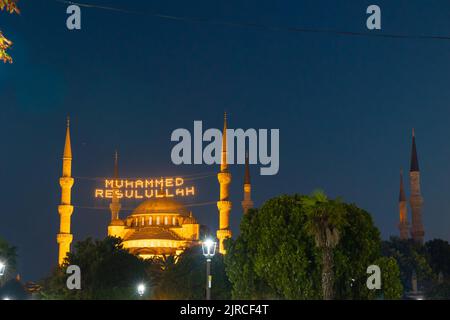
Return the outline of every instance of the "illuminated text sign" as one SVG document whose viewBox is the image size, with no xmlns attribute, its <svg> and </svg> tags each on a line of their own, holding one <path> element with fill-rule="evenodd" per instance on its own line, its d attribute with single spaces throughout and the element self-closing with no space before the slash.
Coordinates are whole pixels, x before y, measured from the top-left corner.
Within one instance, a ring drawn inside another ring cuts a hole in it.
<svg viewBox="0 0 450 320">
<path fill-rule="evenodd" d="M 139 199 L 162 198 L 183 197 L 195 195 L 195 186 L 186 186 L 183 178 L 179 177 L 167 177 L 169 178 L 147 179 L 105 179 L 103 188 L 95 189 L 95 198 L 106 199 L 110 199 L 114 198 L 121 199 Z"/>
</svg>

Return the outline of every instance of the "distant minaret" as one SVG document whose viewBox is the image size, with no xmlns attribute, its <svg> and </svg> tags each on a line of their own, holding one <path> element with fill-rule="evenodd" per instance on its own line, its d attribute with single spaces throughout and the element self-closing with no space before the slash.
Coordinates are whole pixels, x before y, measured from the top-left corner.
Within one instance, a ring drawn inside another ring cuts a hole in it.
<svg viewBox="0 0 450 320">
<path fill-rule="evenodd" d="M 115 237 L 123 237 L 124 223 L 121 219 L 120 221 L 119 213 L 121 209 L 120 199 L 118 195 L 119 190 L 116 182 L 119 178 L 118 159 L 118 153 L 116 149 L 114 160 L 114 177 L 113 194 L 112 199 L 110 205 L 111 217 L 111 221 L 108 227 L 108 236 Z"/>
<path fill-rule="evenodd" d="M 411 156 L 410 179 L 410 203 L 412 214 L 412 222 L 411 235 L 414 240 L 419 243 L 423 243 L 424 237 L 424 230 L 422 222 L 422 209 L 423 199 L 421 195 L 420 184 L 420 174 L 416 146 L 414 128 L 412 134 L 412 149 Z"/>
<path fill-rule="evenodd" d="M 249 161 L 248 154 L 247 152 L 245 159 L 245 169 L 244 188 L 243 186 L 244 192 L 244 198 L 242 202 L 241 202 L 243 209 L 244 214 L 246 214 L 247 213 L 249 209 L 253 208 L 253 204 L 254 204 L 251 198 L 251 187 L 250 178 Z"/>
<path fill-rule="evenodd" d="M 118 195 L 117 194 L 118 191 L 116 182 L 119 176 L 118 175 L 118 153 L 116 150 L 115 154 L 114 169 L 114 181 L 115 179 L 113 191 L 112 201 L 110 205 L 111 215 L 111 221 L 118 220 L 119 218 L 119 211 L 120 213 L 121 206 Z"/>
<path fill-rule="evenodd" d="M 222 134 L 222 144 L 221 165 L 221 169 L 217 176 L 220 186 L 220 200 L 216 203 L 219 211 L 219 228 L 217 231 L 217 237 L 219 241 L 219 252 L 222 254 L 227 254 L 223 243 L 226 238 L 230 238 L 232 235 L 231 231 L 229 228 L 229 217 L 232 206 L 232 204 L 229 200 L 229 186 L 231 182 L 231 174 L 228 170 L 227 157 L 227 117 L 225 112 L 224 117 L 224 128 Z"/>
<path fill-rule="evenodd" d="M 73 212 L 73 207 L 71 204 L 71 189 L 74 183 L 74 179 L 71 177 L 72 155 L 70 133 L 70 122 L 68 117 L 67 124 L 65 142 L 63 157 L 63 170 L 62 176 L 60 179 L 60 185 L 62 190 L 61 197 L 61 203 L 58 207 L 58 211 L 60 216 L 60 230 L 57 236 L 57 242 L 59 246 L 59 255 L 58 260 L 59 266 L 63 264 L 65 258 L 70 251 L 70 246 L 74 236 L 71 233 L 71 216 Z"/>
<path fill-rule="evenodd" d="M 403 183 L 403 170 L 401 170 L 400 175 L 400 183 L 399 204 L 399 218 L 400 218 L 398 226 L 400 233 L 400 239 L 405 240 L 409 238 L 409 224 L 407 218 L 407 204 Z"/>
</svg>

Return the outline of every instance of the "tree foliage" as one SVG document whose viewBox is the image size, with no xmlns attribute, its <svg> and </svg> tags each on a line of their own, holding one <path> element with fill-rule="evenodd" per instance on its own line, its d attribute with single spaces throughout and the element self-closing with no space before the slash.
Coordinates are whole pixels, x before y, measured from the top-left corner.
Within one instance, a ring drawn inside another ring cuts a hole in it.
<svg viewBox="0 0 450 320">
<path fill-rule="evenodd" d="M 206 285 L 206 260 L 201 251 L 201 247 L 197 246 L 185 250 L 177 259 L 177 263 L 169 263 L 161 274 L 156 285 L 153 298 L 158 299 L 168 299 L 183 300 L 188 299 L 201 300 L 205 299 Z M 226 275 L 222 255 L 215 255 L 212 259 L 211 268 L 212 282 L 211 295 L 212 299 L 230 299 L 230 284 Z"/>
<path fill-rule="evenodd" d="M 395 300 L 401 299 L 403 295 L 403 286 L 400 279 L 400 270 L 398 265 L 395 259 L 391 257 L 381 257 L 375 261 L 375 265 L 379 265 L 381 272 L 382 291 L 384 299 Z"/>
<path fill-rule="evenodd" d="M 226 270 L 232 285 L 232 298 L 245 299 L 270 298 L 275 299 L 318 299 L 323 298 L 321 279 L 323 264 L 321 248 L 316 246 L 316 238 L 311 230 L 315 224 L 311 219 L 311 208 L 304 204 L 313 201 L 310 197 L 298 195 L 285 196 L 270 199 L 258 210 L 250 210 L 244 217 L 241 223 L 241 233 L 237 238 L 226 242 L 228 253 L 225 257 Z M 335 218 L 342 222 L 334 224 L 338 228 L 339 240 L 333 248 L 334 291 L 336 299 L 369 299 L 377 296 L 374 292 L 367 289 L 366 283 L 367 277 L 366 271 L 368 266 L 375 263 L 381 256 L 379 230 L 374 226 L 370 214 L 352 204 L 341 203 L 342 208 L 338 208 L 342 216 Z M 385 281 L 395 281 L 395 272 Z"/>
<path fill-rule="evenodd" d="M 427 299 L 436 300 L 449 300 L 450 298 L 450 281 L 446 279 L 443 283 L 439 283 L 434 286 L 429 288 L 426 293 L 426 297 Z"/>
<path fill-rule="evenodd" d="M 407 293 L 412 291 L 412 276 L 414 272 L 417 276 L 418 290 L 425 294 L 427 299 L 450 299 L 450 244 L 446 241 L 439 239 L 434 239 L 429 241 L 424 244 L 417 243 L 410 239 L 406 240 L 402 240 L 396 237 L 392 237 L 389 241 L 383 241 L 383 255 L 390 257 L 396 260 L 400 270 L 400 276 L 405 292 Z"/>
<path fill-rule="evenodd" d="M 136 286 L 142 282 L 147 284 L 147 287 L 151 286 L 152 279 L 150 274 L 151 268 L 151 263 L 140 258 L 130 253 L 122 247 L 120 238 L 107 237 L 103 240 L 93 240 L 90 238 L 76 243 L 73 252 L 69 253 L 63 265 L 57 268 L 53 271 L 52 275 L 43 281 L 41 295 L 45 299 L 137 299 Z M 76 265 L 80 267 L 81 271 L 81 290 L 69 290 L 66 285 L 67 276 L 66 271 L 68 265 Z"/>
<path fill-rule="evenodd" d="M 4 62 L 5 63 L 7 62 L 12 63 L 12 59 L 11 57 L 7 52 L 8 49 L 12 46 L 12 42 L 6 38 L 3 34 L 1 30 L 0 31 L 0 60 Z M 19 14 L 20 12 L 18 7 L 17 6 L 17 1 L 15 0 L 0 0 L 0 11 L 6 10 L 5 11 L 11 14 L 15 13 Z"/>
<path fill-rule="evenodd" d="M 382 252 L 384 256 L 395 258 L 400 269 L 400 278 L 405 291 L 412 291 L 412 284 L 411 280 L 414 272 L 416 273 L 419 286 L 419 290 L 427 290 L 432 284 L 436 280 L 436 276 L 433 271 L 428 262 L 425 246 L 415 242 L 411 239 L 403 240 L 396 237 L 391 237 L 389 241 L 384 241 L 382 244 Z"/>
<path fill-rule="evenodd" d="M 177 258 L 171 256 L 157 257 L 145 260 L 128 252 L 121 244 L 121 239 L 108 237 L 103 240 L 96 240 L 88 239 L 75 243 L 74 250 L 70 253 L 61 267 L 55 268 L 51 275 L 42 281 L 41 298 L 46 299 L 80 299 L 84 300 L 101 299 L 137 299 L 137 285 L 145 282 L 147 289 L 144 299 L 204 299 L 206 287 L 206 261 L 199 246 L 188 249 Z M 222 255 L 217 255 L 213 258 L 211 270 L 213 278 L 212 299 L 230 299 L 230 284 L 226 276 Z M 66 285 L 67 277 L 66 270 L 68 265 L 78 265 L 81 270 L 81 290 L 69 290 Z"/>
<path fill-rule="evenodd" d="M 435 239 L 429 241 L 425 243 L 425 249 L 428 261 L 430 266 L 435 274 L 442 272 L 444 277 L 449 278 L 450 276 L 450 244 L 446 241 L 439 239 Z"/>
</svg>

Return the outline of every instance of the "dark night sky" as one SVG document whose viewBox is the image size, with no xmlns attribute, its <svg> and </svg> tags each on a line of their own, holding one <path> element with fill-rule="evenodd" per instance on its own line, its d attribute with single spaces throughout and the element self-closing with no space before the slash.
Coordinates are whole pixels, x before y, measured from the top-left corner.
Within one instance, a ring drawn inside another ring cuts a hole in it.
<svg viewBox="0 0 450 320">
<path fill-rule="evenodd" d="M 170 133 L 177 128 L 192 128 L 194 120 L 203 120 L 205 127 L 221 127 L 223 111 L 228 110 L 230 128 L 280 128 L 280 170 L 277 176 L 259 176 L 257 166 L 252 166 L 253 196 L 258 207 L 266 199 L 284 193 L 309 193 L 320 187 L 333 197 L 342 196 L 347 202 L 354 202 L 371 213 L 384 238 L 397 233 L 398 209 L 397 205 L 399 170 L 409 168 L 411 127 L 415 127 L 425 203 L 424 220 L 427 239 L 438 237 L 450 240 L 450 208 L 450 41 L 379 38 L 285 32 L 181 22 L 87 8 L 82 9 L 82 31 L 68 31 L 65 26 L 66 6 L 51 0 L 22 0 L 20 17 L 0 14 L 0 27 L 14 43 L 14 65 L 0 65 L 0 117 L 1 155 L 0 160 L 1 194 L 0 235 L 19 248 L 20 273 L 27 280 L 38 280 L 47 274 L 57 261 L 57 248 L 59 184 L 66 114 L 72 118 L 73 175 L 87 177 L 111 175 L 114 148 L 119 148 L 122 175 L 127 176 L 183 175 L 216 171 L 218 167 L 198 166 L 174 166 L 170 160 Z M 374 1 L 162 1 L 88 0 L 96 4 L 117 6 L 125 9 L 218 20 L 365 32 L 366 8 Z M 382 7 L 383 33 L 450 35 L 449 0 L 417 1 L 375 1 Z M 106 235 L 109 212 L 75 208 L 71 223 L 75 240 Z M 236 234 L 242 214 L 240 206 L 243 166 L 232 166 L 232 227 Z M 92 198 L 93 183 L 76 179 L 72 199 L 78 206 L 102 206 Z M 199 194 L 192 202 L 213 201 L 218 197 L 218 181 L 214 177 L 196 182 Z M 218 217 L 215 205 L 193 208 L 200 222 L 216 229 Z"/>
</svg>

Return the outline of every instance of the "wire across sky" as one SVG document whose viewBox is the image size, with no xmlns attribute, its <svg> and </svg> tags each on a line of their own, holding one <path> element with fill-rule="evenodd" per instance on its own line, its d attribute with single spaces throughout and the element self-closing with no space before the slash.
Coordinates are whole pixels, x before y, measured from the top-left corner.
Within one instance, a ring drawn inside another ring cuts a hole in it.
<svg viewBox="0 0 450 320">
<path fill-rule="evenodd" d="M 226 26 L 231 27 L 259 29 L 261 30 L 279 32 L 302 33 L 307 33 L 330 34 L 346 36 L 370 37 L 419 40 L 437 40 L 450 41 L 450 36 L 442 35 L 412 35 L 404 34 L 384 33 L 383 31 L 361 32 L 339 30 L 295 27 L 283 26 L 278 26 L 248 22 L 244 22 L 222 21 L 197 17 L 187 17 L 147 12 L 129 10 L 111 6 L 104 6 L 87 3 L 63 0 L 56 0 L 54 1 L 68 5 L 76 5 L 80 7 L 112 11 L 121 13 L 146 16 L 150 17 L 183 22 L 187 23 L 191 23 Z"/>
</svg>

